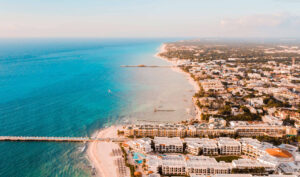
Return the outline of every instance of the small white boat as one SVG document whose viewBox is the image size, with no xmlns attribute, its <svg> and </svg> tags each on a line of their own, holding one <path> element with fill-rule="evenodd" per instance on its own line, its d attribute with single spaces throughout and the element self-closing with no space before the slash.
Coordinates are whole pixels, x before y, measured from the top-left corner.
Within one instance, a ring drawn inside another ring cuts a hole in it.
<svg viewBox="0 0 300 177">
<path fill-rule="evenodd" d="M 86 148 L 86 144 L 82 147 L 81 152 L 84 152 Z"/>
</svg>

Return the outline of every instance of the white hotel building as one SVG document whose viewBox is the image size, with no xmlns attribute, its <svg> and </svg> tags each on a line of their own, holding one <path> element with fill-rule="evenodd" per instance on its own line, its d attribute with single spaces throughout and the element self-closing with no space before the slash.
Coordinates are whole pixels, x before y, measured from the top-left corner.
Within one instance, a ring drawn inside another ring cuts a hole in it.
<svg viewBox="0 0 300 177">
<path fill-rule="evenodd" d="M 186 151 L 194 155 L 200 155 L 198 154 L 207 155 L 218 155 L 218 150 L 217 141 L 212 139 L 206 138 L 185 138 L 184 140 L 186 143 Z"/>
<path fill-rule="evenodd" d="M 221 137 L 219 138 L 218 139 L 218 145 L 220 152 L 221 155 L 240 155 L 241 153 L 241 143 L 236 140 L 233 139 L 228 137 Z"/>
<path fill-rule="evenodd" d="M 145 153 L 148 153 L 152 151 L 152 149 L 151 145 L 152 139 L 148 138 L 142 138 L 140 139 L 139 139 L 131 141 L 128 142 L 128 145 L 134 150 Z"/>
<path fill-rule="evenodd" d="M 216 161 L 215 158 L 211 158 L 206 156 L 188 156 L 187 165 L 187 174 L 205 175 L 220 174 L 229 174 L 231 173 L 232 165 L 231 163 L 219 162 Z"/>
<path fill-rule="evenodd" d="M 183 144 L 180 138 L 178 137 L 168 138 L 170 137 L 154 137 L 154 143 L 155 151 L 158 152 L 170 152 L 168 153 L 177 152 L 183 152 Z"/>
<path fill-rule="evenodd" d="M 248 157 L 252 159 L 255 159 L 261 156 L 266 155 L 267 155 L 267 152 L 265 150 L 269 148 L 273 148 L 275 147 L 271 144 L 266 142 L 261 142 L 256 139 L 250 138 L 241 138 L 240 140 L 242 147 L 242 154 L 247 156 Z"/>
</svg>

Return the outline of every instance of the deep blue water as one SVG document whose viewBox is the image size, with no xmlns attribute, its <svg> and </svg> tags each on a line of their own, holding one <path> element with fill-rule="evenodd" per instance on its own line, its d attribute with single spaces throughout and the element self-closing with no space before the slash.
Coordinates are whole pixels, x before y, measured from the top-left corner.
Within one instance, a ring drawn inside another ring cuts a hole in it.
<svg viewBox="0 0 300 177">
<path fill-rule="evenodd" d="M 170 107 L 175 105 L 168 105 L 168 100 L 181 99 L 189 95 L 178 96 L 174 98 L 169 97 L 183 90 L 182 83 L 187 81 L 179 74 L 166 69 L 143 70 L 139 68 L 121 68 L 120 65 L 149 64 L 168 64 L 164 61 L 154 58 L 153 55 L 164 40 L 116 39 L 3 39 L 0 42 L 0 135 L 60 136 L 89 136 L 96 130 L 123 118 L 137 117 L 148 119 L 142 115 L 151 116 L 154 104 L 163 104 Z M 24 142 L 0 142 L 0 177 L 49 176 L 90 176 L 90 168 L 84 153 L 80 150 L 84 144 L 59 143 Z M 160 92 L 163 87 L 168 92 Z M 184 106 L 180 112 L 184 115 Z M 166 114 L 158 117 L 168 117 Z M 191 89 L 188 85 L 185 89 Z"/>
</svg>

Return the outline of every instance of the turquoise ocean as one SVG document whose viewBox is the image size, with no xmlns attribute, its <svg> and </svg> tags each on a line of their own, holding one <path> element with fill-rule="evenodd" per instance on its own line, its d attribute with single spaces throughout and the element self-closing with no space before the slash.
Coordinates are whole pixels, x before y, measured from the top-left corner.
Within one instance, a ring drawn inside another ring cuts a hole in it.
<svg viewBox="0 0 300 177">
<path fill-rule="evenodd" d="M 140 64 L 153 65 L 170 65 L 165 61 L 153 56 L 164 41 L 173 41 L 169 39 L 27 39 L 0 39 L 0 135 L 25 136 L 91 136 L 94 132 L 103 127 L 117 122 L 135 120 L 177 121 L 189 118 L 192 113 L 192 102 L 193 88 L 182 74 L 175 72 L 168 68 L 123 68 L 119 65 L 136 65 Z M 84 149 L 85 145 L 78 143 L 15 142 L 0 142 L 0 177 L 38 177 L 55 176 L 60 177 L 91 176 L 91 167 L 87 159 Z M 153 112 L 156 108 L 176 110 L 174 112 L 158 113 Z"/>
</svg>

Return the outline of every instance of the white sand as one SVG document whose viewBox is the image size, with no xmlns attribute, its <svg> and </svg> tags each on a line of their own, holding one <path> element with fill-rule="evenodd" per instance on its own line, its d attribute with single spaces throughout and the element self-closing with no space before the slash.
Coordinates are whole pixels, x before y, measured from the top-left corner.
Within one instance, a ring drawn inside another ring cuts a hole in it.
<svg viewBox="0 0 300 177">
<path fill-rule="evenodd" d="M 116 149 L 119 148 L 118 144 L 111 142 L 93 142 L 89 144 L 89 146 L 87 152 L 90 160 L 96 170 L 97 174 L 97 176 L 104 177 L 117 177 L 117 166 L 114 162 L 115 159 L 120 158 L 115 156 L 111 156 L 112 149 Z M 154 56 L 156 57 L 164 60 L 172 64 L 173 65 L 172 70 L 176 72 L 178 72 L 184 74 L 189 82 L 194 88 L 195 92 L 198 92 L 200 89 L 198 84 L 195 80 L 189 76 L 191 75 L 183 71 L 178 67 L 176 66 L 176 62 L 168 59 L 164 57 L 159 56 L 159 53 L 165 52 L 166 50 L 166 44 L 163 44 L 160 48 L 158 53 Z M 110 127 L 99 131 L 95 136 L 99 138 L 114 138 L 118 137 L 117 132 L 117 130 L 121 128 L 121 126 L 112 126 Z"/>
<path fill-rule="evenodd" d="M 190 74 L 185 72 L 180 68 L 176 66 L 176 61 L 174 60 L 169 60 L 168 58 L 160 56 L 159 54 L 167 51 L 166 46 L 166 44 L 164 44 L 160 46 L 159 51 L 155 56 L 156 57 L 166 61 L 172 64 L 173 65 L 172 70 L 176 72 L 178 72 L 185 75 L 190 84 L 193 86 L 194 90 L 195 93 L 199 91 L 200 90 L 200 86 L 199 85 L 190 75 Z M 194 101 L 193 102 L 196 109 L 196 117 L 194 118 L 198 118 L 200 119 L 201 112 Z"/>
<path fill-rule="evenodd" d="M 194 88 L 194 91 L 197 92 L 200 90 L 199 84 L 190 76 L 190 74 L 183 71 L 182 70 L 182 69 L 176 66 L 176 61 L 172 61 L 165 57 L 159 56 L 160 53 L 163 53 L 167 51 L 166 48 L 166 44 L 162 44 L 159 49 L 159 51 L 156 55 L 155 53 L 155 57 L 159 58 L 172 64 L 173 65 L 172 70 L 180 73 L 184 74 L 189 82 Z"/>
<path fill-rule="evenodd" d="M 112 149 L 116 149 L 120 147 L 117 143 L 109 142 L 95 142 L 97 141 L 90 143 L 87 152 L 90 160 L 96 170 L 97 176 L 104 177 L 117 177 L 117 165 L 113 162 L 118 158 L 120 158 L 120 156 L 111 156 Z M 97 133 L 96 137 L 101 138 L 114 138 L 118 137 L 117 132 L 118 129 L 122 127 L 118 126 L 111 126 L 111 127 L 101 130 Z"/>
</svg>

